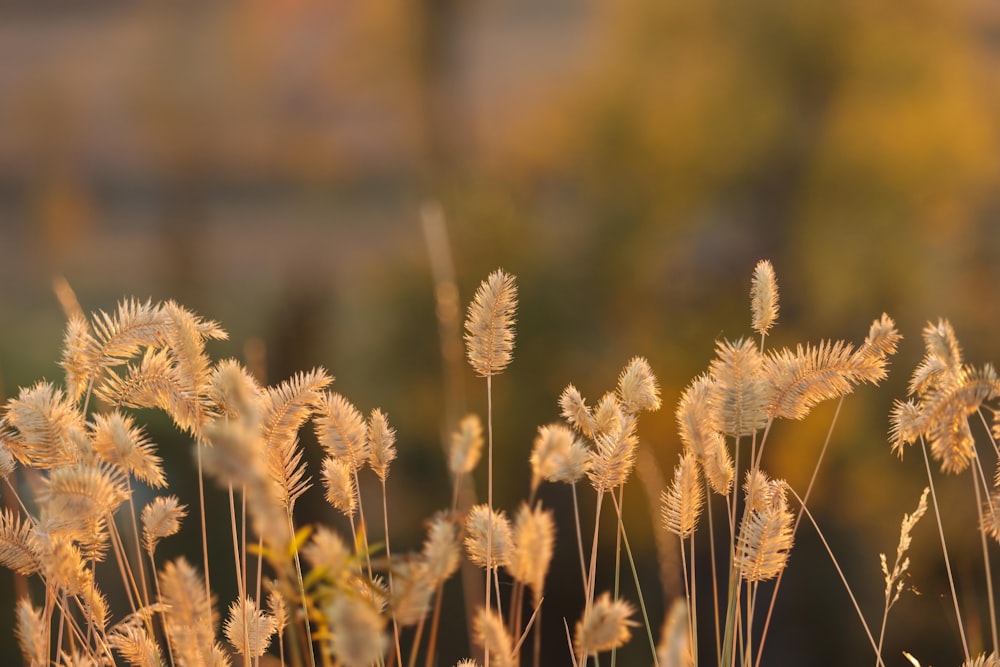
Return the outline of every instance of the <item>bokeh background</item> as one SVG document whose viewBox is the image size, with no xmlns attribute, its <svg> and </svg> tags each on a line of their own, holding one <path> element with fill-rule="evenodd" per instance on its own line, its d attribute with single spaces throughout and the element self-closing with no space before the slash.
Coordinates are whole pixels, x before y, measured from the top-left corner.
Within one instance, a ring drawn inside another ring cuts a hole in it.
<svg viewBox="0 0 1000 667">
<path fill-rule="evenodd" d="M 770 346 L 837 337 L 859 342 L 883 310 L 895 318 L 905 338 L 884 386 L 858 390 L 841 412 L 812 503 L 870 622 L 877 624 L 883 595 L 878 552 L 894 553 L 901 513 L 912 510 L 923 484 L 920 456 L 894 459 L 886 441 L 889 408 L 922 354 L 921 329 L 926 321 L 949 317 L 974 364 L 1000 358 L 998 134 L 1000 127 L 1000 11 L 988 0 L 673 1 L 523 0 L 466 3 L 457 0 L 127 3 L 0 3 L 0 367 L 6 396 L 42 377 L 55 380 L 64 316 L 51 286 L 56 275 L 69 281 L 85 310 L 111 309 L 122 296 L 172 298 L 225 326 L 232 338 L 209 348 L 214 358 L 252 356 L 272 383 L 320 364 L 363 412 L 381 406 L 399 433 L 400 458 L 388 485 L 397 549 L 419 546 L 422 519 L 450 500 L 440 443 L 459 411 L 485 412 L 485 388 L 466 367 L 452 386 L 442 365 L 431 256 L 420 214 L 431 202 L 443 213 L 462 313 L 478 282 L 499 265 L 518 277 L 521 298 L 514 364 L 496 381 L 497 504 L 512 511 L 528 491 L 528 452 L 537 426 L 557 419 L 557 395 L 571 381 L 594 403 L 633 354 L 647 356 L 663 387 L 664 409 L 640 421 L 643 446 L 667 475 L 680 451 L 672 414 L 682 388 L 708 365 L 717 339 L 749 335 L 749 275 L 758 258 L 771 258 L 777 271 L 783 309 Z M 782 589 L 763 664 L 847 665 L 872 658 L 847 595 L 811 529 L 803 528 Z M 904 664 L 904 648 L 928 665 L 958 665 L 961 652 L 929 516 L 915 531 L 912 576 L 920 595 L 906 594 L 889 619 L 887 665 Z M 956 574 L 965 598 L 974 647 L 984 648 L 981 564 L 967 479 L 947 478 L 938 491 L 949 505 Z M 628 525 L 654 624 L 662 618 L 665 597 L 677 593 L 675 567 L 658 557 L 647 488 L 635 480 L 627 493 Z M 566 664 L 560 619 L 578 611 L 567 489 L 550 488 L 542 496 L 557 512 L 564 544 L 546 607 L 548 665 Z M 833 406 L 820 406 L 807 421 L 774 427 L 766 467 L 803 490 L 833 415 Z M 147 415 L 177 492 L 192 501 L 190 444 L 157 415 Z M 459 591 L 453 583 L 448 614 L 454 622 L 439 665 L 451 665 L 467 654 Z M 12 628 L 13 578 L 0 572 L 0 627 Z M 639 634 L 621 664 L 647 664 L 649 655 Z M 301 519 L 337 522 L 312 495 Z M 19 659 L 10 631 L 0 637 L 4 665 Z M 234 595 L 216 575 L 223 609 Z M 170 548 L 185 551 L 184 534 Z"/>
</svg>

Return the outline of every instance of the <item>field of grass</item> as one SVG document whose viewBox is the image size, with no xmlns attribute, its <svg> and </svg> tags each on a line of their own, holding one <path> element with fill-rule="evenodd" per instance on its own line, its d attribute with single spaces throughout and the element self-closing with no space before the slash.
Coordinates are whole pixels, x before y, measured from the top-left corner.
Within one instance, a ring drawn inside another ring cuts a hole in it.
<svg viewBox="0 0 1000 667">
<path fill-rule="evenodd" d="M 768 664 L 768 637 L 797 629 L 772 623 L 785 571 L 802 531 L 818 535 L 830 558 L 824 565 L 856 610 L 855 627 L 871 649 L 855 659 L 889 666 L 904 658 L 884 653 L 889 613 L 920 584 L 910 579 L 911 532 L 920 520 L 935 523 L 940 551 L 920 558 L 940 560 L 951 586 L 945 612 L 961 647 L 955 665 L 996 665 L 997 623 L 990 554 L 1000 533 L 995 404 L 1000 385 L 993 367 L 966 364 L 955 333 L 946 319 L 926 324 L 924 358 L 912 373 L 908 394 L 893 402 L 887 450 L 924 459 L 928 484 L 901 520 L 896 554 L 870 553 L 873 566 L 881 560 L 885 594 L 881 609 L 863 609 L 811 509 L 809 500 L 844 401 L 859 385 L 882 383 L 901 337 L 888 314 L 874 320 L 858 343 L 830 340 L 778 348 L 768 343 L 779 316 L 778 282 L 770 262 L 761 260 L 751 277 L 747 335 L 717 341 L 715 356 L 684 390 L 674 413 L 683 450 L 651 513 L 667 540 L 660 568 L 679 580 L 682 594 L 669 600 L 642 585 L 626 524 L 626 501 L 656 468 L 638 418 L 664 408 L 659 381 L 646 358 L 633 356 L 601 396 L 585 397 L 572 383 L 550 401 L 559 420 L 538 426 L 529 457 L 529 495 L 513 507 L 499 507 L 494 498 L 494 424 L 517 416 L 494 413 L 493 391 L 517 351 L 518 283 L 502 269 L 487 276 L 464 313 L 465 356 L 486 394 L 486 413 L 460 415 L 450 426 L 446 451 L 451 503 L 426 519 L 422 546 L 406 552 L 392 546 L 395 511 L 389 500 L 398 438 L 390 417 L 377 407 L 365 415 L 335 387 L 331 370 L 313 367 L 270 387 L 261 385 L 250 360 L 212 359 L 205 344 L 228 336 L 222 326 L 175 303 L 123 299 L 115 310 L 85 316 L 67 285 L 59 292 L 67 317 L 60 363 L 64 378 L 23 387 L 4 405 L 0 427 L 0 465 L 8 505 L 0 517 L 0 563 L 17 573 L 16 637 L 28 665 L 437 665 L 440 641 L 468 633 L 467 654 L 457 665 L 622 664 L 747 666 Z M 824 401 L 837 405 L 806 485 L 799 489 L 766 473 L 764 462 L 772 426 L 779 420 L 803 420 Z M 182 496 L 168 475 L 168 463 L 146 432 L 151 408 L 161 412 L 191 441 L 198 484 Z M 948 545 L 948 519 L 976 516 L 982 581 L 964 591 L 955 585 Z M 576 572 L 579 615 L 545 622 L 551 571 Z M 934 482 L 950 475 L 965 475 L 977 501 L 973 507 L 941 507 Z M 302 521 L 295 504 L 314 486 L 343 520 L 334 526 Z M 444 337 L 459 330 L 453 285 L 439 281 L 438 312 Z M 185 523 L 199 525 L 201 554 L 160 555 Z M 572 506 L 571 521 L 558 523 L 538 492 L 553 484 Z M 212 485 L 229 504 L 224 525 L 209 524 Z M 299 436 L 309 430 L 323 452 L 319 468 L 312 468 Z M 209 554 L 209 537 L 225 533 L 228 555 Z M 486 489 L 477 496 L 472 474 L 485 466 Z M 220 581 L 237 595 L 220 601 L 214 592 Z M 571 546 L 555 561 L 557 539 Z M 619 648 L 643 646 L 621 659 Z"/>
</svg>

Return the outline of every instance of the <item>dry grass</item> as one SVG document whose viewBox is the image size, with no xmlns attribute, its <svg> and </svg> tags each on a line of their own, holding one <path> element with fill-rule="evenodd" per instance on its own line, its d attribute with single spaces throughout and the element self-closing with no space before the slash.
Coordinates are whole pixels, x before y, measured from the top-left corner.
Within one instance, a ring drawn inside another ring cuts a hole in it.
<svg viewBox="0 0 1000 667">
<path fill-rule="evenodd" d="M 328 389 L 334 378 L 319 367 L 271 387 L 260 386 L 238 360 L 211 360 L 205 343 L 227 336 L 221 326 L 171 302 L 124 300 L 114 312 L 69 316 L 62 351 L 63 383 L 37 382 L 6 403 L 0 423 L 0 473 L 19 504 L 0 513 L 0 564 L 41 582 L 42 596 L 18 601 L 16 635 L 29 665 L 259 665 L 263 656 L 294 666 L 436 665 L 436 643 L 455 611 L 442 612 L 442 590 L 465 560 L 486 571 L 482 606 L 468 612 L 478 654 L 459 665 L 539 665 L 541 641 L 560 646 L 567 664 L 584 665 L 630 641 L 634 628 L 644 628 L 653 665 L 760 665 L 782 576 L 790 561 L 800 518 L 808 515 L 809 486 L 802 494 L 762 469 L 763 453 L 776 419 L 806 419 L 813 407 L 882 380 L 900 337 L 888 315 L 875 320 L 862 344 L 833 340 L 768 350 L 764 340 L 778 319 L 778 288 L 772 264 L 761 261 L 751 279 L 750 326 L 760 337 L 718 341 L 716 356 L 684 392 L 675 412 L 682 449 L 671 483 L 661 496 L 662 525 L 679 540 L 685 595 L 671 602 L 657 642 L 647 611 L 621 512 L 640 444 L 639 415 L 661 408 L 660 387 L 647 360 L 636 356 L 625 365 L 614 387 L 592 404 L 571 383 L 552 404 L 564 420 L 539 427 L 530 455 L 531 496 L 509 515 L 492 504 L 492 382 L 513 360 L 517 288 L 513 277 L 499 269 L 484 281 L 469 307 L 466 327 L 467 357 L 475 373 L 486 379 L 489 410 L 485 425 L 476 414 L 455 422 L 446 461 L 453 483 L 453 505 L 430 519 L 421 551 L 394 554 L 386 489 L 398 442 L 387 414 L 375 407 L 367 417 L 346 397 Z M 982 453 L 995 452 L 1000 419 L 986 419 L 1000 388 L 993 367 L 966 365 L 951 325 L 943 320 L 924 329 L 926 355 L 913 374 L 908 399 L 893 406 L 890 442 L 896 454 L 919 442 L 927 462 L 928 487 L 914 512 L 903 517 L 895 562 L 881 556 L 885 598 L 877 642 L 856 599 L 855 604 L 879 666 L 888 615 L 906 589 L 912 528 L 928 510 L 937 518 L 943 558 L 949 570 L 947 541 L 929 460 L 938 461 L 944 474 L 969 473 L 975 490 L 989 602 L 995 608 L 987 539 L 1000 536 L 1000 478 L 986 474 Z M 134 409 L 160 408 L 193 440 L 199 472 L 229 492 L 232 557 L 211 563 L 204 545 L 200 566 L 180 558 L 162 562 L 156 551 L 192 514 L 207 535 L 205 500 L 172 496 L 162 460 Z M 564 621 L 566 636 L 544 637 L 538 631 L 557 536 L 575 542 L 584 605 L 580 619 Z M 297 526 L 294 504 L 313 483 L 297 434 L 311 426 L 325 455 L 319 474 L 327 501 L 350 521 L 350 539 L 325 526 Z M 573 527 L 559 527 L 535 497 L 545 483 L 567 484 L 575 511 Z M 460 491 L 486 444 L 488 502 L 459 508 Z M 636 605 L 617 592 L 596 592 L 598 563 L 619 573 L 627 563 L 636 582 Z M 383 543 L 368 542 L 378 517 L 361 504 L 365 467 L 381 485 Z M 598 553 L 601 510 L 609 502 L 616 512 L 617 548 L 613 554 Z M 128 594 L 110 604 L 95 573 L 102 562 L 111 562 Z M 234 578 L 238 593 L 222 618 L 208 575 Z M 994 655 L 971 656 L 958 595 L 951 591 L 966 665 L 996 665 Z M 595 493 L 594 532 L 585 535 L 577 494 L 585 478 Z M 696 572 L 696 541 L 714 552 L 710 574 Z M 698 577 L 711 576 L 714 595 L 699 608 Z M 162 493 L 140 510 L 133 502 L 139 486 Z M 969 418 L 980 416 L 989 447 L 977 446 Z M 714 638 L 714 655 L 697 655 L 701 633 Z M 501 591 L 497 575 L 506 570 L 512 586 Z M 759 583 L 777 579 L 768 599 Z M 997 649 L 996 615 L 991 618 L 992 648 Z M 715 570 L 718 550 L 729 567 Z"/>
</svg>

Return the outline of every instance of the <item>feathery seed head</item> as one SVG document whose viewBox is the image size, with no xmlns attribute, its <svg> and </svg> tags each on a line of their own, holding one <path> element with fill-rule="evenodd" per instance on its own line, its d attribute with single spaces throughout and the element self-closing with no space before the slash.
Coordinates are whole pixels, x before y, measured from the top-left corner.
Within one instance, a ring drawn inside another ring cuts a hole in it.
<svg viewBox="0 0 1000 667">
<path fill-rule="evenodd" d="M 971 657 L 967 660 L 963 662 L 961 667 L 1000 667 L 1000 659 L 994 651 L 989 654 L 983 653 L 975 657 Z"/>
<path fill-rule="evenodd" d="M 785 568 L 793 542 L 792 524 L 795 516 L 788 510 L 785 495 L 785 483 L 780 480 L 768 481 L 762 484 L 758 481 L 763 478 L 753 475 L 748 480 L 748 500 L 737 538 L 735 562 L 743 579 L 749 581 L 762 581 L 774 578 Z M 758 501 L 753 495 L 764 496 Z M 754 509 L 752 502 L 758 505 L 760 509 Z"/>
<path fill-rule="evenodd" d="M 268 475 L 266 464 L 265 445 L 257 421 L 251 421 L 245 416 L 235 420 L 217 419 L 207 424 L 204 430 L 205 439 L 211 446 L 202 448 L 201 454 L 205 471 L 224 487 L 230 484 L 237 488 L 246 485 L 259 484 L 262 479 Z"/>
<path fill-rule="evenodd" d="M 233 602 L 229 609 L 229 616 L 224 625 L 224 632 L 230 644 L 238 653 L 247 657 L 258 657 L 264 654 L 269 646 L 271 639 L 277 628 L 276 620 L 269 614 L 257 608 L 257 603 L 251 598 L 245 597 Z"/>
<path fill-rule="evenodd" d="M 352 516 L 356 508 L 357 498 L 354 476 L 351 466 L 340 459 L 327 456 L 323 461 L 322 472 L 327 501 L 346 516 Z"/>
<path fill-rule="evenodd" d="M 479 663 L 472 659 L 464 659 L 459 661 L 456 665 L 456 667 L 480 667 Z"/>
<path fill-rule="evenodd" d="M 443 513 L 438 513 L 430 521 L 428 528 L 428 533 L 423 545 L 422 556 L 428 567 L 428 576 L 436 585 L 441 583 L 451 576 L 458 568 L 459 564 L 460 548 L 458 537 L 458 527 L 451 517 Z"/>
<path fill-rule="evenodd" d="M 325 526 L 319 526 L 313 534 L 311 539 L 302 549 L 302 553 L 307 562 L 311 564 L 314 569 L 325 569 L 332 580 L 337 581 L 349 570 L 351 553 L 339 535 Z"/>
<path fill-rule="evenodd" d="M 742 339 L 736 342 L 720 341 L 717 346 L 717 358 L 711 362 L 710 369 L 713 380 L 708 397 L 708 403 L 715 429 L 728 435 L 739 436 L 751 435 L 766 424 L 770 396 L 762 374 L 763 357 L 755 343 L 749 339 Z"/>
<path fill-rule="evenodd" d="M 618 383 L 618 393 L 621 403 L 625 410 L 633 414 L 644 410 L 653 411 L 658 410 L 661 406 L 658 383 L 646 359 L 641 357 L 634 357 L 621 373 Z"/>
<path fill-rule="evenodd" d="M 134 299 L 126 299 L 119 302 L 115 314 L 109 315 L 101 309 L 92 316 L 93 330 L 92 348 L 90 356 L 98 368 L 105 368 L 115 366 L 136 355 L 141 348 L 159 345 L 165 340 L 170 323 L 163 307 L 159 304 L 154 305 L 148 298 L 144 303 Z"/>
<path fill-rule="evenodd" d="M 8 440 L 14 436 L 0 425 L 0 479 L 5 479 L 15 471 L 16 467 L 16 463 L 7 444 Z"/>
<path fill-rule="evenodd" d="M 330 626 L 330 649 L 344 667 L 367 667 L 383 658 L 388 643 L 383 631 L 384 620 L 368 599 L 345 594 L 336 596 L 323 610 Z"/>
<path fill-rule="evenodd" d="M 554 551 L 555 539 L 555 525 L 551 511 L 543 510 L 540 504 L 533 509 L 523 502 L 514 520 L 513 533 L 513 547 L 507 568 L 514 579 L 525 584 L 531 589 L 536 602 L 543 596 L 544 585 Z"/>
<path fill-rule="evenodd" d="M 76 462 L 80 457 L 77 435 L 85 431 L 83 417 L 62 390 L 47 382 L 39 382 L 29 388 L 22 388 L 17 398 L 9 400 L 6 407 L 6 422 L 17 430 L 18 436 L 6 439 L 7 447 L 15 459 L 25 465 L 44 469 L 64 466 Z"/>
<path fill-rule="evenodd" d="M 761 468 L 754 468 L 746 471 L 743 487 L 746 511 L 765 511 L 771 502 L 773 494 L 776 490 L 775 483 Z"/>
<path fill-rule="evenodd" d="M 187 515 L 187 507 L 181 504 L 175 495 L 157 497 L 142 510 L 141 518 L 143 526 L 143 545 L 149 553 L 154 552 L 159 540 L 177 533 L 180 529 L 181 520 Z"/>
<path fill-rule="evenodd" d="M 586 656 L 618 648 L 631 640 L 631 628 L 640 625 L 630 618 L 635 612 L 634 607 L 624 599 L 612 600 L 609 592 L 603 592 L 586 611 L 576 626 L 574 641 L 575 650 L 579 656 Z"/>
<path fill-rule="evenodd" d="M 508 564 L 512 548 L 512 533 L 509 520 L 503 511 L 494 510 L 490 519 L 490 510 L 486 504 L 479 504 L 472 507 L 467 515 L 465 545 L 469 556 L 473 563 L 484 568 L 497 568 Z M 493 553 L 488 554 L 488 534 L 491 534 L 490 544 Z"/>
<path fill-rule="evenodd" d="M 880 553 L 882 569 L 885 579 L 885 595 L 888 602 L 887 607 L 891 607 L 898 599 L 904 585 L 903 577 L 909 568 L 909 560 L 905 555 L 911 545 L 911 534 L 912 530 L 921 517 L 926 513 L 929 487 L 925 487 L 919 500 L 916 508 L 912 514 L 904 514 L 900 527 L 900 534 L 894 566 L 891 573 L 888 568 L 885 555 Z"/>
<path fill-rule="evenodd" d="M 99 369 L 97 361 L 94 356 L 96 342 L 91 335 L 89 327 L 84 317 L 80 315 L 71 315 L 68 320 L 63 342 L 62 358 L 60 365 L 65 369 L 67 393 L 73 401 L 79 400 Z"/>
<path fill-rule="evenodd" d="M 43 610 L 34 608 L 27 596 L 18 600 L 16 611 L 15 633 L 24 658 L 32 665 L 45 665 L 49 663 L 49 647 L 46 639 L 49 635 L 46 624 L 43 619 Z"/>
<path fill-rule="evenodd" d="M 369 457 L 369 450 L 367 437 L 368 431 L 365 421 L 358 410 L 344 397 L 338 393 L 327 392 L 314 419 L 314 427 L 318 441 L 329 456 L 344 459 L 357 471 Z"/>
<path fill-rule="evenodd" d="M 155 488 L 164 488 L 167 484 L 162 468 L 162 459 L 155 454 L 155 445 L 149 440 L 141 426 L 136 425 L 132 417 L 116 410 L 109 415 L 95 414 L 90 425 L 91 436 L 94 450 L 103 460 L 115 466 L 123 472 L 129 474 Z"/>
<path fill-rule="evenodd" d="M 762 335 L 766 334 L 778 317 L 778 291 L 774 269 L 769 260 L 760 260 L 755 268 L 752 279 L 751 288 L 752 328 Z"/>
<path fill-rule="evenodd" d="M 677 597 L 672 603 L 663 624 L 660 641 L 657 647 L 657 658 L 660 665 L 675 667 L 694 667 L 694 661 L 688 622 L 688 607 L 684 597 Z"/>
<path fill-rule="evenodd" d="M 333 380 L 322 367 L 317 367 L 308 372 L 300 372 L 275 387 L 270 387 L 263 391 L 263 417 L 265 440 L 270 448 L 280 449 L 296 438 L 299 430 L 317 407 L 321 405 L 325 399 L 322 392 Z"/>
<path fill-rule="evenodd" d="M 982 524 L 981 529 L 995 540 L 1000 542 L 1000 490 L 994 490 L 987 500 L 986 505 L 982 514 Z"/>
<path fill-rule="evenodd" d="M 701 458 L 706 458 L 709 445 L 707 441 L 713 438 L 717 432 L 714 427 L 712 413 L 709 402 L 712 394 L 714 381 L 710 375 L 704 374 L 694 379 L 684 390 L 678 405 L 675 415 L 682 443 L 693 451 Z"/>
<path fill-rule="evenodd" d="M 234 359 L 227 359 L 217 363 L 210 377 L 208 390 L 208 394 L 223 416 L 230 418 L 242 417 L 256 420 L 262 408 L 262 397 L 263 391 L 248 370 Z"/>
<path fill-rule="evenodd" d="M 913 400 L 905 401 L 895 400 L 890 413 L 890 425 L 889 439 L 893 453 L 902 458 L 905 445 L 912 444 L 918 440 L 923 430 L 922 414 L 919 406 Z"/>
<path fill-rule="evenodd" d="M 627 420 L 617 396 L 612 392 L 607 392 L 600 400 L 594 410 L 594 440 L 604 435 L 614 436 L 621 432 Z"/>
<path fill-rule="evenodd" d="M 498 269 L 481 284 L 469 308 L 465 325 L 465 337 L 468 359 L 478 376 L 485 377 L 501 373 L 511 361 L 514 344 L 514 326 L 517 303 L 517 289 L 514 277 Z"/>
<path fill-rule="evenodd" d="M 559 402 L 561 410 L 561 415 L 573 428 L 586 437 L 593 438 L 595 429 L 594 417 L 591 410 L 577 388 L 570 383 L 560 395 Z"/>
<path fill-rule="evenodd" d="M 395 430 L 389 426 L 387 417 L 381 410 L 376 408 L 372 412 L 368 422 L 368 431 L 367 436 L 370 447 L 369 465 L 383 483 L 387 478 L 389 466 L 396 457 L 396 450 L 395 446 L 396 436 Z"/>
<path fill-rule="evenodd" d="M 942 472 L 958 474 L 966 470 L 975 457 L 975 441 L 973 437 L 967 420 L 964 415 L 955 415 L 941 420 L 932 426 L 929 434 L 930 440 L 930 450 L 932 458 L 941 462 Z"/>
<path fill-rule="evenodd" d="M 595 442 L 596 448 L 591 454 L 590 461 L 590 466 L 586 473 L 597 493 L 603 493 L 625 483 L 634 467 L 638 440 L 633 431 L 625 431 L 616 436 L 605 434 L 600 434 Z"/>
<path fill-rule="evenodd" d="M 952 326 L 948 320 L 940 318 L 937 324 L 928 323 L 923 330 L 923 336 L 925 344 L 927 357 L 935 359 L 946 369 L 958 369 L 962 364 L 962 351 Z"/>
<path fill-rule="evenodd" d="M 288 619 L 287 607 L 285 599 L 277 589 L 273 589 L 268 593 L 267 603 L 268 609 L 275 622 L 275 632 L 280 636 L 284 631 L 287 625 Z"/>
<path fill-rule="evenodd" d="M 8 509 L 2 509 L 0 513 L 0 564 L 26 577 L 38 572 L 41 568 L 39 543 L 35 533 L 35 524 L 29 520 L 22 520 L 18 514 Z"/>
<path fill-rule="evenodd" d="M 695 531 L 704 500 L 703 488 L 700 481 L 696 457 L 692 450 L 684 453 L 674 471 L 673 481 L 667 490 L 661 493 L 661 514 L 664 527 L 669 531 L 683 538 L 691 537 Z"/>
<path fill-rule="evenodd" d="M 217 626 L 217 616 L 214 606 L 214 599 L 207 597 L 204 581 L 196 569 L 182 557 L 167 563 L 159 575 L 160 587 L 160 599 L 166 606 L 163 616 L 167 636 L 175 651 L 175 657 L 181 664 L 198 665 L 215 664 L 215 630 Z"/>
<path fill-rule="evenodd" d="M 475 467 L 480 459 L 482 448 L 484 443 L 482 425 L 479 417 L 475 414 L 467 414 L 460 422 L 458 431 L 454 432 L 451 437 L 451 444 L 449 452 L 449 468 L 454 476 L 470 473 Z"/>
<path fill-rule="evenodd" d="M 861 348 L 864 353 L 884 358 L 896 353 L 898 344 L 902 337 L 897 330 L 892 318 L 883 313 L 880 319 L 873 321 L 868 334 Z"/>
<path fill-rule="evenodd" d="M 162 654 L 158 645 L 149 635 L 144 627 L 139 624 L 119 624 L 108 636 L 108 643 L 114 649 L 131 665 L 146 667 L 157 667 L 164 664 Z"/>
<path fill-rule="evenodd" d="M 706 457 L 701 462 L 705 476 L 714 492 L 723 496 L 728 495 L 734 480 L 734 465 L 725 440 L 721 433 L 716 432 L 705 441 L 706 447 Z"/>
<path fill-rule="evenodd" d="M 424 559 L 408 558 L 393 564 L 393 588 L 391 605 L 394 611 L 394 616 L 397 622 L 403 626 L 415 625 L 425 618 L 430 608 L 430 602 L 435 590 L 435 582 L 430 575 L 428 563 Z"/>
<path fill-rule="evenodd" d="M 48 530 L 79 530 L 96 520 L 114 512 L 129 496 L 125 479 L 119 471 L 106 465 L 99 466 L 79 464 L 53 470 L 46 482 L 46 487 L 39 500 L 45 511 L 44 523 Z"/>
<path fill-rule="evenodd" d="M 563 424 L 553 424 L 538 427 L 538 432 L 534 440 L 532 452 L 529 460 L 532 470 L 532 489 L 536 489 L 543 479 L 549 479 L 559 473 L 564 465 L 565 459 L 575 439 L 571 430 Z"/>
<path fill-rule="evenodd" d="M 488 612 L 485 608 L 481 608 L 478 612 L 474 622 L 474 631 L 477 643 L 487 652 L 491 664 L 501 667 L 516 667 L 517 662 L 514 654 L 513 643 L 502 619 L 493 612 Z"/>
</svg>

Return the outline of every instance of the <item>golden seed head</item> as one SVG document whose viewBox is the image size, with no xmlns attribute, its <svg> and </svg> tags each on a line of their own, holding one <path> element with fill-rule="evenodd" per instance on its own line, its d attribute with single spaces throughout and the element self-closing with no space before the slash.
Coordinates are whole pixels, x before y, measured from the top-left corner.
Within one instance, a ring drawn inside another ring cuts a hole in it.
<svg viewBox="0 0 1000 667">
<path fill-rule="evenodd" d="M 484 442 L 482 425 L 479 417 L 475 414 L 467 414 L 460 422 L 458 431 L 452 433 L 449 455 L 449 467 L 453 475 L 461 475 L 470 473 L 475 467 L 479 461 Z"/>
<path fill-rule="evenodd" d="M 586 611 L 576 626 L 574 643 L 577 654 L 583 656 L 604 652 L 622 646 L 631 639 L 631 628 L 639 624 L 629 618 L 635 613 L 634 607 L 624 599 L 613 600 L 608 592 L 603 592 Z"/>
<path fill-rule="evenodd" d="M 688 451 L 681 456 L 681 460 L 675 468 L 673 481 L 667 490 L 661 493 L 661 514 L 664 527 L 669 531 L 683 538 L 690 537 L 695 531 L 702 507 L 704 496 L 695 453 Z"/>
<path fill-rule="evenodd" d="M 655 411 L 659 409 L 661 405 L 659 387 L 656 379 L 646 359 L 641 357 L 634 357 L 621 373 L 618 383 L 618 394 L 622 405 L 627 412 L 636 413 L 644 410 Z"/>
<path fill-rule="evenodd" d="M 277 623 L 271 615 L 258 608 L 256 602 L 251 598 L 245 597 L 240 600 L 233 601 L 229 609 L 229 616 L 224 625 L 224 632 L 230 644 L 239 654 L 249 657 L 259 657 L 266 651 L 277 628 Z"/>
<path fill-rule="evenodd" d="M 141 516 L 143 527 L 143 544 L 147 551 L 152 553 L 160 539 L 176 534 L 180 528 L 181 520 L 187 515 L 187 506 L 179 504 L 179 500 L 175 495 L 154 498 L 143 510 Z"/>
<path fill-rule="evenodd" d="M 357 502 L 357 491 L 353 472 L 351 466 L 340 459 L 327 456 L 323 461 L 322 472 L 326 493 L 325 497 L 332 506 L 340 511 L 346 516 L 350 516 L 354 513 Z"/>
<path fill-rule="evenodd" d="M 515 580 L 522 582 L 531 588 L 536 603 L 543 595 L 545 579 L 548 573 L 554 551 L 555 539 L 555 525 L 551 511 L 543 510 L 540 505 L 533 509 L 523 503 L 519 508 L 513 525 L 513 541 L 514 545 L 507 568 Z"/>
<path fill-rule="evenodd" d="M 388 641 L 383 631 L 385 620 L 366 598 L 347 594 L 342 594 L 337 596 L 324 609 L 325 615 L 330 626 L 330 647 L 333 653 L 345 667 L 366 667 L 377 662 L 384 656 Z"/>
<path fill-rule="evenodd" d="M 763 336 L 778 318 L 778 291 L 774 269 L 769 260 L 761 260 L 755 267 L 752 279 L 751 290 L 752 328 Z"/>
<path fill-rule="evenodd" d="M 386 416 L 381 410 L 376 408 L 372 412 L 368 422 L 369 464 L 380 480 L 384 482 L 388 475 L 389 466 L 395 459 L 397 454 L 395 445 L 396 433 L 394 429 L 390 427 Z"/>
<path fill-rule="evenodd" d="M 474 621 L 474 631 L 477 643 L 487 652 L 491 664 L 497 667 L 515 667 L 517 663 L 515 658 L 512 640 L 502 619 L 493 612 L 488 612 L 484 609 L 480 609 Z"/>
<path fill-rule="evenodd" d="M 470 558 L 477 566 L 485 568 L 497 568 L 508 564 L 512 548 L 512 534 L 509 520 L 503 511 L 494 510 L 491 518 L 489 509 L 486 504 L 472 506 L 467 517 L 465 545 Z M 493 552 L 488 555 L 488 535 L 491 535 L 490 546 Z"/>
<path fill-rule="evenodd" d="M 514 325 L 517 306 L 517 289 L 514 277 L 498 269 L 481 284 L 469 308 L 465 324 L 465 337 L 468 359 L 478 376 L 485 377 L 501 373 L 511 361 L 514 344 Z"/>
</svg>

